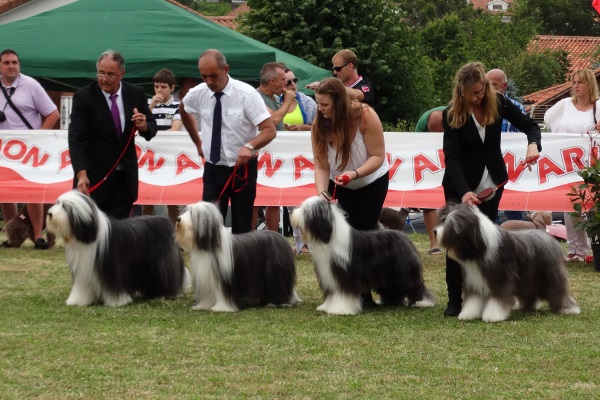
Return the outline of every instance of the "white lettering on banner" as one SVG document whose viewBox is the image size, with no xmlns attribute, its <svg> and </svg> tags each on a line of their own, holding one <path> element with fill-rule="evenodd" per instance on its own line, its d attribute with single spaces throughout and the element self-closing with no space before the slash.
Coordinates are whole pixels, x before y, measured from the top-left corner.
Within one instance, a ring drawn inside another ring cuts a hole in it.
<svg viewBox="0 0 600 400">
<path fill-rule="evenodd" d="M 576 173 L 579 169 L 577 160 L 589 160 L 590 140 L 586 135 L 544 133 L 543 138 L 543 150 L 537 164 L 530 173 L 527 169 L 515 174 L 526 153 L 527 142 L 524 134 L 508 133 L 502 136 L 504 157 L 511 180 L 507 183 L 501 204 L 501 209 L 571 211 L 567 194 L 571 185 L 582 180 Z M 0 202 L 54 202 L 57 196 L 71 188 L 73 176 L 69 155 L 66 131 L 25 130 L 21 131 L 0 131 Z M 139 204 L 191 204 L 201 199 L 203 165 L 187 133 L 161 133 L 149 142 L 136 137 L 140 185 Z M 441 133 L 391 133 L 385 134 L 387 156 L 390 163 L 390 183 L 386 205 L 396 207 L 438 208 L 445 203 L 441 183 L 445 167 Z M 312 152 L 309 132 L 278 132 L 275 140 L 259 152 L 258 169 L 257 205 L 298 205 L 305 197 L 315 195 Z"/>
</svg>

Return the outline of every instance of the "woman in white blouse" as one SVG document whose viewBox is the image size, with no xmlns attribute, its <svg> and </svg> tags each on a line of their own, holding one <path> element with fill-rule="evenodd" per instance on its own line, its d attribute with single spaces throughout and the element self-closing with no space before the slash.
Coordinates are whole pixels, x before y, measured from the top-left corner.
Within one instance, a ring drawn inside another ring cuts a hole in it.
<svg viewBox="0 0 600 400">
<path fill-rule="evenodd" d="M 545 113 L 544 120 L 551 132 L 560 133 L 583 133 L 594 130 L 600 130 L 600 108 L 599 91 L 595 75 L 591 69 L 580 69 L 572 73 L 571 80 L 572 84 L 571 97 L 559 101 Z M 566 261 L 572 261 L 583 262 L 590 249 L 589 240 L 585 231 L 574 227 L 579 220 L 568 213 L 564 215 L 568 247 Z"/>
</svg>

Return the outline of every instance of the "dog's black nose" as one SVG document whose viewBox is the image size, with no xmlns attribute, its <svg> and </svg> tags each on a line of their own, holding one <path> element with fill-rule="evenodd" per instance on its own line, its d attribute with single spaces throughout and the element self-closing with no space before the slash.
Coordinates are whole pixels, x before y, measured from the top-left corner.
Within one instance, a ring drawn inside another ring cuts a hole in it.
<svg viewBox="0 0 600 400">
<path fill-rule="evenodd" d="M 179 215 L 176 220 L 177 222 L 181 222 L 181 218 Z"/>
<path fill-rule="evenodd" d="M 434 229 L 432 231 L 434 235 L 437 235 L 437 231 L 438 230 Z"/>
</svg>

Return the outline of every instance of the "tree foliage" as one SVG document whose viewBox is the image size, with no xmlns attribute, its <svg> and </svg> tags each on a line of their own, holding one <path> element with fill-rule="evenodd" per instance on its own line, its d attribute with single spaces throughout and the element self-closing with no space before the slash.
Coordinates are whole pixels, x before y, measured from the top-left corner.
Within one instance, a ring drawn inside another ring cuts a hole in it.
<svg viewBox="0 0 600 400">
<path fill-rule="evenodd" d="M 323 68 L 331 69 L 331 58 L 339 49 L 350 48 L 357 54 L 359 61 L 359 73 L 370 79 L 374 86 L 376 98 L 376 108 L 382 120 L 394 123 L 399 119 L 414 119 L 432 103 L 433 87 L 431 77 L 417 43 L 415 34 L 409 30 L 397 9 L 389 0 L 373 0 L 366 2 L 362 0 L 294 0 L 290 1 L 274 0 L 248 0 L 251 11 L 242 19 L 240 31 L 262 42 L 295 55 Z"/>
<path fill-rule="evenodd" d="M 523 54 L 529 41 L 535 36 L 535 26 L 503 22 L 500 15 L 470 8 L 448 14 L 441 18 L 432 21 L 419 31 L 420 42 L 428 56 L 432 59 L 435 72 L 435 85 L 438 90 L 437 94 L 442 104 L 450 99 L 453 77 L 458 69 L 467 62 L 474 61 L 480 61 L 489 69 L 498 68 L 508 71 L 514 60 Z M 508 76 L 514 79 L 517 87 L 523 89 L 528 86 L 520 82 L 520 77 Z"/>
<path fill-rule="evenodd" d="M 600 35 L 600 29 L 599 14 L 592 6 L 592 0 L 518 0 L 512 3 L 514 6 L 512 14 L 514 24 L 533 24 L 538 26 L 538 33 L 548 35 L 587 36 L 591 36 Z"/>
<path fill-rule="evenodd" d="M 472 6 L 468 4 L 465 0 L 450 0 L 442 1 L 420 0 L 400 0 L 395 2 L 399 9 L 405 13 L 405 19 L 410 27 L 417 29 L 424 27 L 430 22 L 436 19 L 442 18 L 446 15 Z"/>
<path fill-rule="evenodd" d="M 565 82 L 567 74 L 569 70 L 569 63 L 566 52 L 562 51 L 551 51 L 547 50 L 541 53 L 531 53 L 523 52 L 510 63 L 506 66 L 505 71 L 515 82 L 519 82 L 518 86 L 521 94 L 528 94 Z"/>
<path fill-rule="evenodd" d="M 242 32 L 260 41 L 295 55 L 326 69 L 331 68 L 331 57 L 342 48 L 351 48 L 359 58 L 359 72 L 374 83 L 377 101 L 376 107 L 383 121 L 394 125 L 399 120 L 415 121 L 421 113 L 431 107 L 446 103 L 450 100 L 453 77 L 461 66 L 470 61 L 482 61 L 488 69 L 502 68 L 511 81 L 514 98 L 564 82 L 569 65 L 564 52 L 527 53 L 526 46 L 536 34 L 550 34 L 589 35 L 600 34 L 598 14 L 591 6 L 591 0 L 515 0 L 512 4 L 512 23 L 503 22 L 502 15 L 475 9 L 463 0 L 372 0 L 368 2 L 356 0 L 339 1 L 335 0 L 248 0 L 251 10 L 242 20 L 241 28 Z"/>
</svg>

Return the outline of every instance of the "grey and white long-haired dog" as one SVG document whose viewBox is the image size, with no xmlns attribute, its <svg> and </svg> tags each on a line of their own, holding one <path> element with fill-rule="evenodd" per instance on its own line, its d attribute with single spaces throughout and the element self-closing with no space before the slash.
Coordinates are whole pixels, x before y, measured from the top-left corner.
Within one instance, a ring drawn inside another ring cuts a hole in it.
<svg viewBox="0 0 600 400">
<path fill-rule="evenodd" d="M 446 206 L 439 211 L 439 224 L 434 230 L 440 248 L 447 251 L 447 255 L 461 264 L 463 268 L 464 304 L 458 318 L 462 320 L 482 319 L 487 322 L 505 321 L 513 308 L 528 310 L 540 309 L 540 300 L 548 300 L 550 311 L 563 314 L 580 314 L 580 308 L 568 292 L 568 277 L 564 262 L 562 249 L 555 239 L 543 230 L 508 231 L 501 229 L 486 217 L 478 208 L 465 204 Z"/>
<path fill-rule="evenodd" d="M 295 291 L 296 273 L 294 258 L 290 245 L 281 234 L 271 231 L 258 231 L 234 235 L 226 230 L 221 213 L 213 203 L 200 202 L 188 206 L 187 211 L 180 216 L 176 225 L 176 236 L 179 243 L 185 250 L 190 251 L 191 272 L 195 295 L 193 309 L 231 312 L 254 306 L 292 306 L 300 300 Z"/>
<path fill-rule="evenodd" d="M 349 225 L 341 208 L 336 203 L 330 203 L 322 197 L 315 196 L 307 199 L 292 213 L 291 224 L 300 229 L 309 246 L 317 277 L 324 296 L 324 302 L 316 309 L 331 314 L 359 314 L 362 310 L 360 292 L 374 290 L 380 295 L 382 305 L 399 305 L 404 304 L 419 307 L 432 307 L 435 303 L 433 294 L 425 287 L 422 271 L 422 264 L 416 248 L 406 235 L 396 230 L 388 230 L 358 231 Z"/>
<path fill-rule="evenodd" d="M 87 306 L 101 301 L 108 306 L 122 306 L 132 302 L 132 297 L 137 294 L 144 298 L 153 298 L 162 297 L 173 298 L 179 296 L 183 290 L 191 286 L 190 277 L 174 237 L 174 226 L 168 218 L 155 216 L 135 217 L 123 220 L 117 220 L 109 217 L 99 209 L 91 198 L 78 191 L 74 190 L 62 194 L 48 211 L 47 218 L 47 227 L 49 231 L 63 238 L 67 259 L 73 279 L 73 284 L 66 305 Z"/>
</svg>

